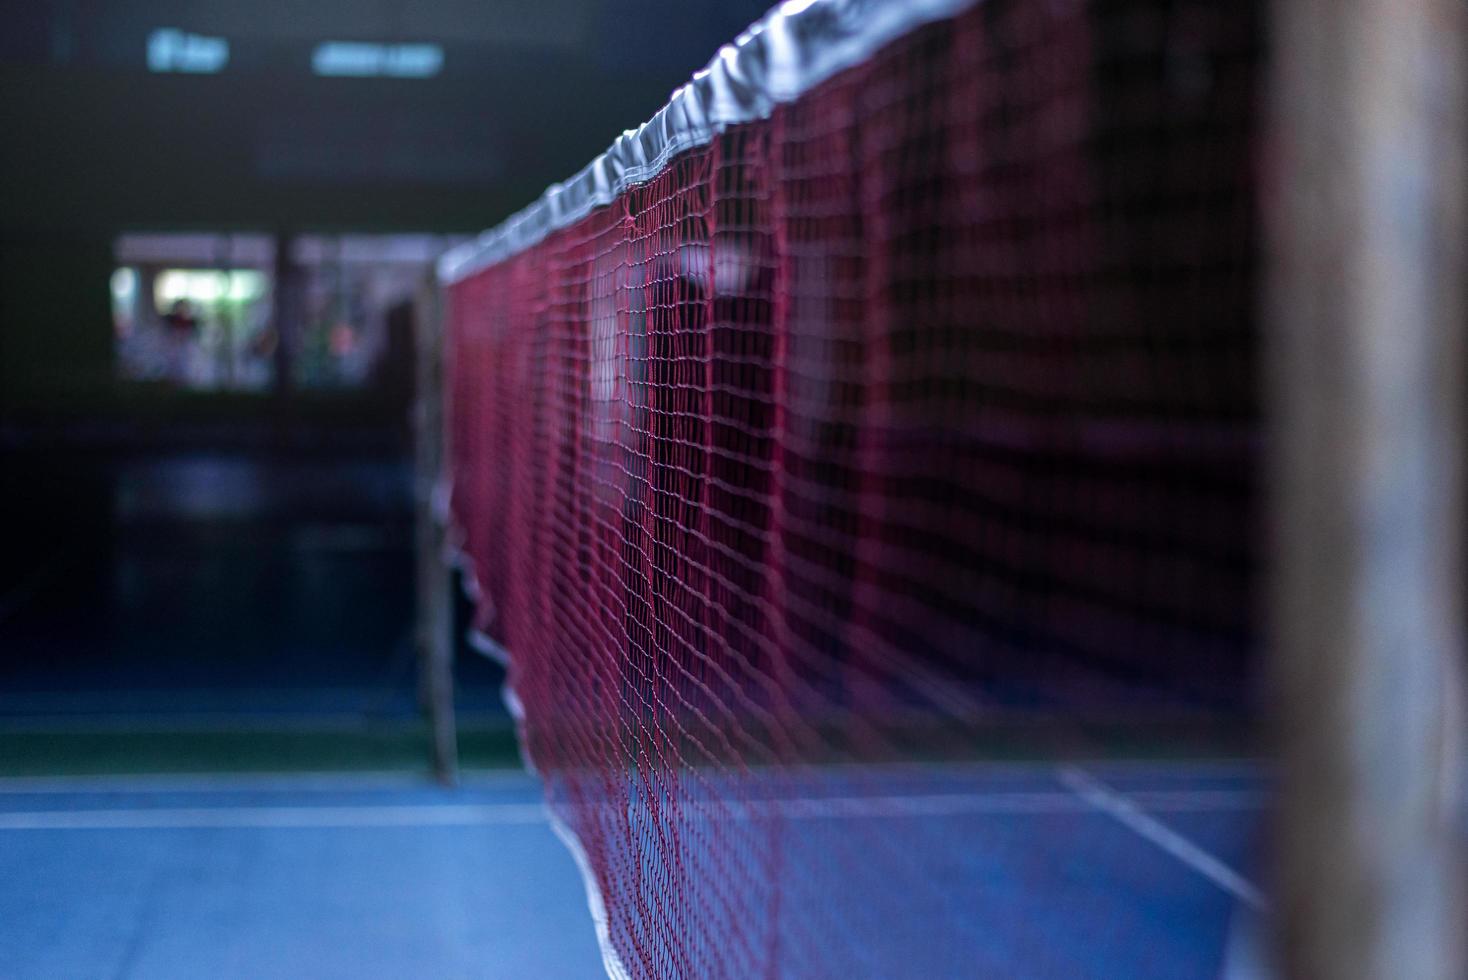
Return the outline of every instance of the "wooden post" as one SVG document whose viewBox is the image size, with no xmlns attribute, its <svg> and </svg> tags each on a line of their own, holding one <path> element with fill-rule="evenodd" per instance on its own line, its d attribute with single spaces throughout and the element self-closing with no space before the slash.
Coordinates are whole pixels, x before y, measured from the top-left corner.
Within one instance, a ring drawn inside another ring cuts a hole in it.
<svg viewBox="0 0 1468 980">
<path fill-rule="evenodd" d="M 432 734 L 433 766 L 436 777 L 445 784 L 455 783 L 458 775 L 457 738 L 454 701 L 451 573 L 444 560 L 444 527 L 435 511 L 434 494 L 444 466 L 443 439 L 443 380 L 440 288 L 431 271 L 417 294 L 413 319 L 415 358 L 413 421 L 415 456 L 415 532 L 417 575 L 417 643 L 419 656 L 420 700 L 427 712 Z"/>
<path fill-rule="evenodd" d="M 1460 491 L 1463 288 L 1463 12 L 1461 0 L 1275 0 L 1272 40 L 1274 62 L 1267 187 L 1269 278 L 1265 324 L 1272 461 L 1272 518 L 1277 560 L 1271 598 L 1279 763 L 1275 924 L 1279 966 L 1288 978 L 1462 978 L 1465 918 L 1460 806 L 1463 498 Z"/>
</svg>

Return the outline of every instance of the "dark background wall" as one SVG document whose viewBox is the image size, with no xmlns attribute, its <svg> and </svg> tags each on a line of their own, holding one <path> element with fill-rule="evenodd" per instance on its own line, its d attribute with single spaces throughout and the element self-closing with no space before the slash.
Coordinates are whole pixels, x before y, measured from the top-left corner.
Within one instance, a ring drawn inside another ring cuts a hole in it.
<svg viewBox="0 0 1468 980">
<path fill-rule="evenodd" d="M 244 765 L 259 754 L 261 724 L 329 725 L 298 744 L 321 747 L 347 731 L 355 738 L 415 718 L 412 479 L 403 396 L 381 380 L 361 390 L 200 391 L 179 383 L 117 381 L 110 290 L 116 236 L 132 232 L 261 232 L 282 242 L 295 233 L 473 233 L 500 221 L 653 113 L 716 49 L 762 12 L 763 0 L 141 0 L 0 0 L 0 514 L 0 771 L 113 767 L 120 751 L 153 752 L 150 742 L 118 742 L 123 722 L 139 738 L 202 718 L 219 727 L 247 718 L 248 734 L 201 759 L 196 728 L 128 766 L 204 767 Z M 442 44 L 443 72 L 430 79 L 321 78 L 312 74 L 312 49 L 325 40 Z M 229 42 L 229 62 L 219 75 L 158 74 L 147 68 L 149 34 L 167 28 Z M 515 754 L 498 697 L 498 667 L 460 650 L 460 712 L 483 715 L 489 753 Z M 61 730 L 77 730 L 76 760 L 52 758 Z M 261 765 L 291 765 L 267 749 Z"/>
<path fill-rule="evenodd" d="M 764 9 L 765 2 L 612 0 L 319 0 L 310 4 L 278 0 L 4 0 L 0 13 L 0 424 L 19 425 L 160 411 L 114 384 L 107 285 L 115 235 L 129 230 L 394 231 L 472 232 L 493 224 L 537 195 L 548 182 L 571 175 L 622 130 L 646 119 L 682 81 Z M 446 51 L 443 72 L 432 79 L 320 78 L 311 73 L 311 51 L 325 40 L 439 43 Z M 147 38 L 159 27 L 224 38 L 230 43 L 230 63 L 217 75 L 155 74 L 146 67 Z M 232 414 L 261 410 L 215 397 L 202 412 Z"/>
</svg>

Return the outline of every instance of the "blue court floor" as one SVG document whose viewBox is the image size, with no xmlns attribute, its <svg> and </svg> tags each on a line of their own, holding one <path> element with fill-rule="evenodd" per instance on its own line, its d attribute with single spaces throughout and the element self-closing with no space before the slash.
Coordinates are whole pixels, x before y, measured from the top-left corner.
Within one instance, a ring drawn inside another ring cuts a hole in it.
<svg viewBox="0 0 1468 980">
<path fill-rule="evenodd" d="M 368 978 L 385 977 L 596 978 L 604 975 L 580 875 L 546 818 L 539 785 L 527 775 L 474 775 L 455 791 L 396 775 L 78 777 L 0 780 L 0 978 Z M 954 877 L 975 896 L 974 919 L 1011 925 L 973 965 L 972 976 L 1216 977 L 1245 975 L 1229 950 L 1233 924 L 1264 909 L 1253 874 L 1256 830 L 1266 788 L 1255 767 L 1240 763 L 1095 765 L 1082 769 L 1016 764 L 963 767 L 922 780 L 921 796 L 900 778 L 878 801 L 795 800 L 792 826 L 818 828 L 826 818 L 886 820 L 899 838 L 916 830 L 954 844 L 934 873 Z M 933 975 L 912 960 L 913 976 Z M 1024 861 L 1023 875 L 1005 862 Z M 1105 936 L 1087 934 L 1104 922 Z"/>
</svg>

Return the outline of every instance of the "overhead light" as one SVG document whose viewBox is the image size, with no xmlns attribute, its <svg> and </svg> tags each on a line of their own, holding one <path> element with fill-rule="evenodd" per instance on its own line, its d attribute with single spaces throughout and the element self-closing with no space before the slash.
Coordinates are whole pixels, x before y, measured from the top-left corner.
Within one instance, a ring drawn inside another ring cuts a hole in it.
<svg viewBox="0 0 1468 980">
<path fill-rule="evenodd" d="M 312 55 L 312 70 L 318 75 L 332 77 L 370 77 L 427 78 L 438 74 L 443 65 L 444 55 L 442 47 L 435 44 L 386 44 L 355 42 L 326 42 L 317 46 Z"/>
<path fill-rule="evenodd" d="M 229 56 L 229 43 L 223 38 L 195 35 L 171 28 L 161 28 L 150 33 L 147 46 L 147 63 L 151 71 L 161 73 L 184 73 L 207 74 L 218 73 L 227 65 Z"/>
</svg>

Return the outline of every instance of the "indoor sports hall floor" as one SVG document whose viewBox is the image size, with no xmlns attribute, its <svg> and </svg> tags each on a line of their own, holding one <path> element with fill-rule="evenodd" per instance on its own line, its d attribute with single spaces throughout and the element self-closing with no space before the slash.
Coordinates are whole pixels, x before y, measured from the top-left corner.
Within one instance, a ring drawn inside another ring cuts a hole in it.
<svg viewBox="0 0 1468 980">
<path fill-rule="evenodd" d="M 604 975 L 576 864 L 550 828 L 533 779 L 507 772 L 473 776 L 458 790 L 442 790 L 407 776 L 380 774 L 11 778 L 0 782 L 0 975 L 4 977 L 487 977 L 592 978 Z M 921 796 L 895 790 L 837 813 L 813 807 L 789 827 L 815 844 L 833 830 L 825 821 L 874 820 L 899 841 L 917 833 L 952 844 L 941 857 L 947 881 L 972 900 L 974 928 L 994 930 L 973 976 L 1137 978 L 1247 977 L 1253 973 L 1230 939 L 1239 919 L 1263 908 L 1251 872 L 1263 782 L 1248 764 L 1109 763 L 1075 771 L 1013 763 L 939 771 Z M 907 955 L 908 976 L 931 976 L 918 956 Z M 870 960 L 887 960 L 875 931 Z"/>
<path fill-rule="evenodd" d="M 459 790 L 442 790 L 421 777 L 427 743 L 415 726 L 411 640 L 409 484 L 405 463 L 387 455 L 313 452 L 308 460 L 194 450 L 160 455 L 9 455 L 0 468 L 0 504 L 30 516 L 0 555 L 0 979 L 119 978 L 595 978 L 605 975 L 579 871 L 547 820 L 538 785 L 521 771 L 498 699 L 498 675 L 478 659 L 460 661 L 463 755 L 478 771 Z M 1099 764 L 1079 773 L 1017 762 L 863 778 L 872 800 L 794 802 L 790 841 L 815 849 L 857 820 L 900 843 L 919 836 L 928 843 L 926 868 L 972 908 L 976 976 L 1117 978 L 1250 976 L 1229 944 L 1241 912 L 1257 911 L 1255 834 L 1263 789 L 1255 769 L 1242 763 Z M 917 956 L 885 948 L 875 927 L 861 960 L 902 965 L 876 975 L 933 976 Z M 884 882 L 868 874 L 818 887 L 856 901 Z"/>
</svg>

